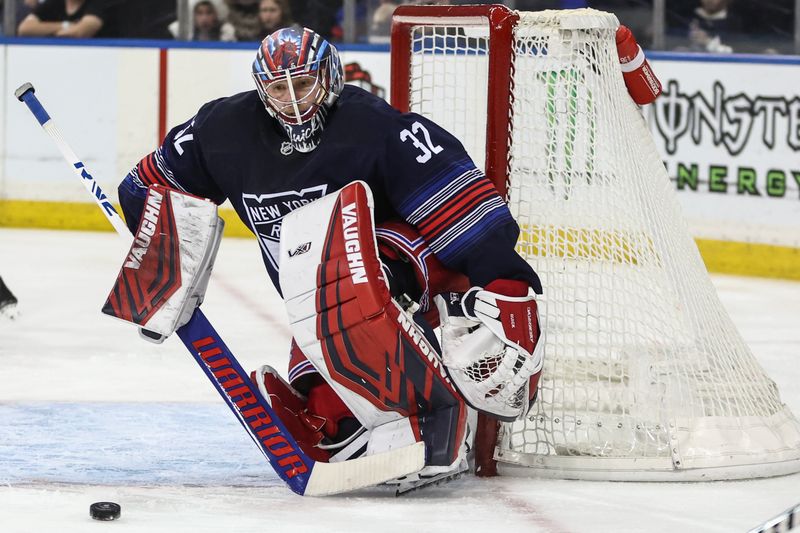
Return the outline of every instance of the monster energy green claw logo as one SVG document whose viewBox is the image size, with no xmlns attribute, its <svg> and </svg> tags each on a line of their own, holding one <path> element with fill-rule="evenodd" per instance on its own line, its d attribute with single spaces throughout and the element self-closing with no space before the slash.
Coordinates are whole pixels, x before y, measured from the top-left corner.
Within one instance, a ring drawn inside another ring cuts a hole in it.
<svg viewBox="0 0 800 533">
<path fill-rule="evenodd" d="M 585 77 L 579 70 L 572 68 L 539 73 L 538 78 L 546 86 L 545 113 L 547 128 L 547 142 L 545 148 L 547 163 L 547 173 L 551 187 L 554 191 L 559 184 L 564 186 L 563 195 L 569 198 L 573 177 L 582 176 L 589 182 L 593 173 L 595 150 L 595 124 L 593 103 L 591 94 L 585 87 Z M 582 115 L 586 117 L 587 133 L 585 161 L 582 168 L 578 168 L 576 152 L 578 141 L 579 122 Z M 581 109 L 581 85 L 584 85 L 584 107 Z M 566 113 L 559 111 L 559 105 L 566 105 Z"/>
</svg>

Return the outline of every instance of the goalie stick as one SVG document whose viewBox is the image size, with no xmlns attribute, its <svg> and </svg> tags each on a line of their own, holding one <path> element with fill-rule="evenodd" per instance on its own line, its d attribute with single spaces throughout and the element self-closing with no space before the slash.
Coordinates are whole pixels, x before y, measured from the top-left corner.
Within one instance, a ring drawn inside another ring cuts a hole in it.
<svg viewBox="0 0 800 533">
<path fill-rule="evenodd" d="M 372 486 L 416 472 L 425 466 L 425 448 L 422 442 L 383 453 L 336 463 L 325 463 L 314 461 L 303 452 L 246 373 L 199 308 L 196 308 L 189 322 L 178 329 L 177 334 L 195 360 L 281 479 L 297 494 L 311 496 L 330 495 Z M 93 197 L 121 238 L 129 241 L 131 237 L 128 228 L 81 160 L 75 155 L 38 99 L 32 84 L 26 82 L 15 91 L 16 98 L 25 103 L 44 130 L 50 135 L 65 159 Z"/>
</svg>

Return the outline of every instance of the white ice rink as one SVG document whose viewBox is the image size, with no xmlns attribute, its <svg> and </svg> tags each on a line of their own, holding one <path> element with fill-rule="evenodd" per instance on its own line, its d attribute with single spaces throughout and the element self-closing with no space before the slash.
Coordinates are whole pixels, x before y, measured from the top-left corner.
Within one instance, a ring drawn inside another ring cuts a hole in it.
<svg viewBox="0 0 800 533">
<path fill-rule="evenodd" d="M 20 300 L 21 317 L 14 322 L 0 321 L 0 532 L 253 532 L 460 532 L 745 531 L 800 501 L 800 475 L 756 481 L 664 484 L 557 481 L 533 479 L 479 479 L 470 477 L 398 498 L 388 489 L 373 489 L 342 497 L 304 498 L 292 494 L 275 475 L 176 337 L 159 347 L 139 339 L 134 328 L 102 315 L 100 310 L 127 248 L 114 234 L 0 229 L 0 274 Z M 284 371 L 290 337 L 282 304 L 264 272 L 255 240 L 224 239 L 203 310 L 247 370 L 266 362 Z M 784 402 L 800 415 L 800 283 L 717 276 L 713 279 L 724 304 L 763 366 L 777 383 Z M 88 517 L 89 503 L 106 500 L 122 504 L 122 519 L 112 523 L 95 522 Z"/>
</svg>

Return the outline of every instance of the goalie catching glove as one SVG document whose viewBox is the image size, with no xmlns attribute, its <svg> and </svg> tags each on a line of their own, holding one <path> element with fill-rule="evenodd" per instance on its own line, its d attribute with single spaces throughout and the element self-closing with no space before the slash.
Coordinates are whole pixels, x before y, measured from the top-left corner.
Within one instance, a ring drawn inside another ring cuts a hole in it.
<svg viewBox="0 0 800 533">
<path fill-rule="evenodd" d="M 512 280 L 496 280 L 484 288 L 476 287 L 463 294 L 451 293 L 437 296 L 436 301 L 442 325 L 442 358 L 449 375 L 466 401 L 471 407 L 504 421 L 524 418 L 534 401 L 543 364 L 544 341 L 540 330 L 537 304 L 526 283 Z"/>
<path fill-rule="evenodd" d="M 438 327 L 443 319 L 442 337 L 445 343 L 443 362 L 450 376 L 470 406 L 493 417 L 509 420 L 525 414 L 535 398 L 541 366 L 543 348 L 538 349 L 539 331 L 537 307 L 533 296 L 528 296 L 528 284 L 521 281 L 498 279 L 488 284 L 485 291 L 477 287 L 470 290 L 469 281 L 464 275 L 449 269 L 441 264 L 415 228 L 405 223 L 391 222 L 382 224 L 376 231 L 382 260 L 397 259 L 413 267 L 416 280 L 422 290 L 419 311 L 432 327 Z M 512 365 L 514 345 L 518 345 L 527 356 L 519 355 L 520 363 L 516 366 Z M 506 362 L 510 367 L 499 367 L 491 360 L 498 360 L 508 345 Z M 428 310 L 428 300 L 437 302 L 436 308 Z M 492 390 L 504 388 L 498 397 Z"/>
</svg>

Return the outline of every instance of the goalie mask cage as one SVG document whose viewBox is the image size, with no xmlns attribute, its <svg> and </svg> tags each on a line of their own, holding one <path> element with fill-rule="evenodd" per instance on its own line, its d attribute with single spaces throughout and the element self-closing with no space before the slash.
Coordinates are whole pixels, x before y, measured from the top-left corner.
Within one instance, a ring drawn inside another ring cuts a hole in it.
<svg viewBox="0 0 800 533">
<path fill-rule="evenodd" d="M 545 363 L 537 402 L 525 420 L 502 425 L 490 448 L 502 474 L 535 474 L 552 477 L 613 480 L 706 480 L 754 478 L 800 471 L 800 425 L 780 399 L 776 386 L 753 357 L 720 303 L 680 211 L 676 196 L 642 115 L 625 90 L 615 46 L 616 16 L 589 9 L 522 13 L 497 5 L 473 6 L 402 6 L 395 11 L 392 33 L 392 105 L 427 116 L 455 134 L 507 200 L 521 231 L 517 249 L 541 276 L 545 293 L 539 298 L 545 342 Z M 493 465 L 481 460 L 479 443 L 478 468 L 489 474 Z"/>
</svg>

